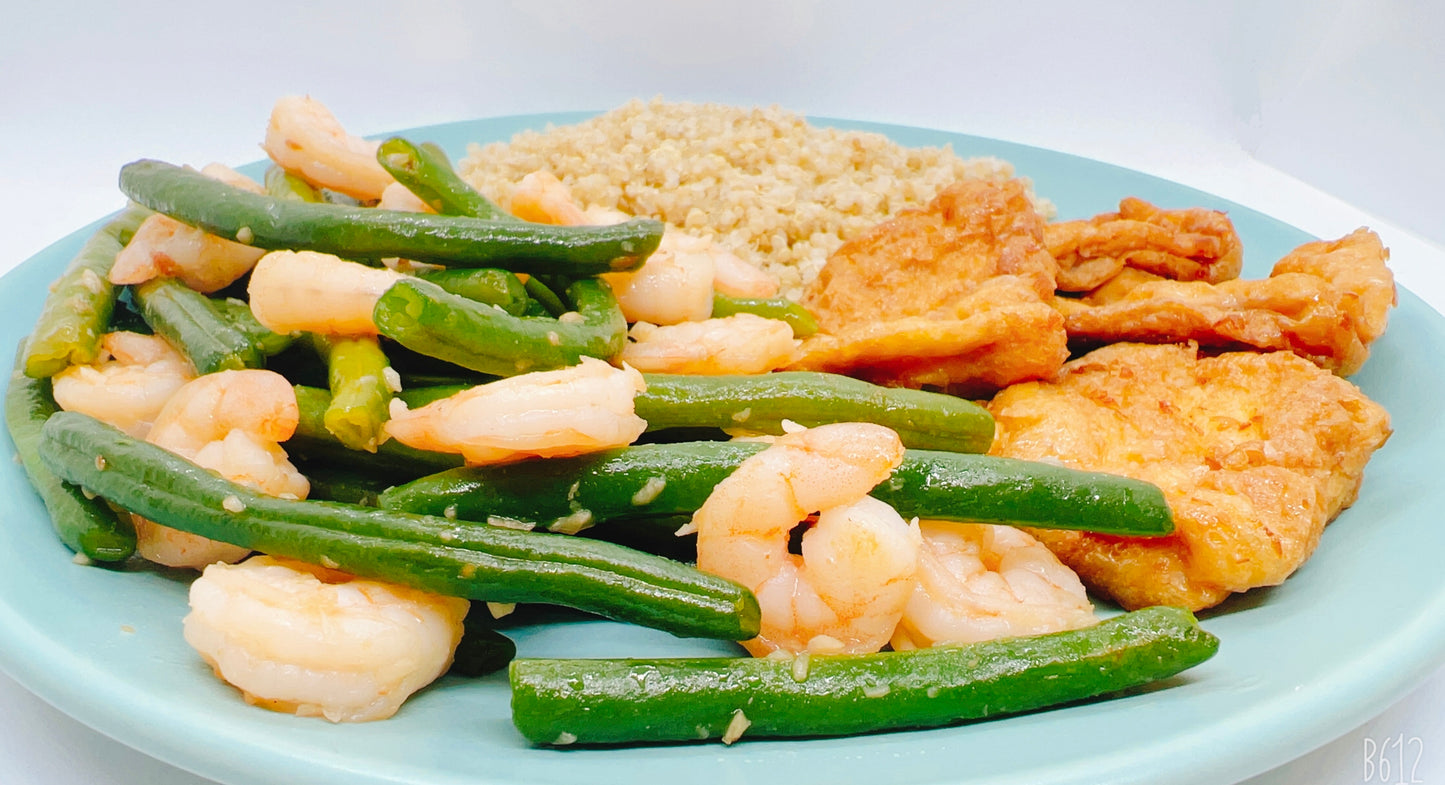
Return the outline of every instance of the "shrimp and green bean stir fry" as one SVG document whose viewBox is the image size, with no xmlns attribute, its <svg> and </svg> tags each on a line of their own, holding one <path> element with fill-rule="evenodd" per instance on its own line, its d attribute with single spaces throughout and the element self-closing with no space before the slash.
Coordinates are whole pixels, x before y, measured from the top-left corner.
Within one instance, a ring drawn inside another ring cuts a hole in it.
<svg viewBox="0 0 1445 785">
<path fill-rule="evenodd" d="M 677 701 L 731 702 L 722 685 L 757 678 L 758 690 L 780 690 L 770 667 L 803 686 L 812 671 L 841 673 L 838 693 L 815 690 L 797 717 L 755 717 L 772 736 L 858 732 L 942 724 L 995 713 L 974 705 L 955 662 L 996 650 L 1016 663 L 1013 707 L 1034 708 L 1096 695 L 1175 673 L 1211 655 L 1215 642 L 1186 614 L 1142 615 L 1101 628 L 1077 578 L 1017 525 L 1154 537 L 1172 529 L 1160 490 L 1136 480 L 987 457 L 994 422 L 976 403 L 939 393 L 885 388 L 832 374 L 783 371 L 818 325 L 804 307 L 779 296 L 779 283 L 708 236 L 575 201 L 567 184 L 543 169 L 526 176 L 500 205 L 471 188 L 436 146 L 396 137 L 379 143 L 350 135 L 319 101 L 291 96 L 278 101 L 264 132 L 271 169 L 255 181 L 217 163 L 197 170 L 151 160 L 124 166 L 119 185 L 133 204 L 102 228 L 60 276 L 18 357 L 6 400 L 7 426 L 62 541 L 92 565 L 132 559 L 196 573 L 179 636 L 256 707 L 344 722 L 383 719 L 449 669 L 458 679 L 504 667 L 516 649 L 491 623 L 520 603 L 555 604 L 680 635 L 728 640 L 769 663 L 760 670 L 746 659 L 660 663 L 655 696 L 611 692 L 599 699 L 631 717 Z M 560 701 L 591 700 L 566 686 L 613 664 L 519 659 L 511 669 L 517 725 L 535 743 L 664 741 L 676 736 L 624 721 L 612 729 L 538 724 Z M 907 649 L 939 650 L 944 660 L 914 658 L 951 698 L 926 712 L 850 722 L 848 685 L 899 672 Z M 1052 659 L 1033 661 L 996 638 L 1052 635 Z M 1153 665 L 1108 678 L 1089 662 L 1107 654 Z M 741 712 L 695 736 L 736 740 L 750 723 Z M 717 681 L 717 695 L 687 697 L 700 671 Z M 1071 669 L 1094 674 L 1059 686 L 1048 675 Z M 1148 630 L 1121 644 L 1112 629 Z"/>
</svg>

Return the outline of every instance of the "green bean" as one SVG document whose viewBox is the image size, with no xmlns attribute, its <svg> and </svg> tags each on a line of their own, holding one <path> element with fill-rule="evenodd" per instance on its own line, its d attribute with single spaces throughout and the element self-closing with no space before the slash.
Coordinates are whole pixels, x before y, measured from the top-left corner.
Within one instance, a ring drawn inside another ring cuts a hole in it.
<svg viewBox="0 0 1445 785">
<path fill-rule="evenodd" d="M 382 440 L 384 425 L 389 418 L 389 408 L 393 393 L 387 374 L 394 373 L 376 338 L 367 336 L 352 337 L 311 335 L 312 344 L 327 366 L 331 399 L 323 417 L 324 428 L 347 448 L 374 453 Z"/>
<path fill-rule="evenodd" d="M 518 223 L 524 223 L 506 212 L 455 174 L 444 157 L 438 159 L 398 136 L 383 142 L 378 151 L 378 160 L 395 178 L 440 214 L 471 217 Z M 558 317 L 569 309 L 551 287 L 534 275 L 525 280 L 525 292 L 546 312 L 534 314 Z M 524 311 L 513 315 L 534 315 L 525 312 L 525 301 Z"/>
<path fill-rule="evenodd" d="M 896 431 L 907 447 L 980 453 L 988 450 L 993 438 L 994 422 L 987 410 L 967 400 L 945 394 L 906 389 L 884 388 L 840 375 L 811 372 L 779 372 L 759 375 L 709 376 L 645 374 L 647 389 L 635 397 L 636 414 L 648 422 L 648 431 L 701 426 L 780 435 L 784 419 L 810 427 L 827 423 L 860 421 L 881 424 Z"/>
<path fill-rule="evenodd" d="M 267 249 L 316 250 L 352 259 L 373 260 L 395 257 L 450 266 L 501 267 L 527 273 L 559 273 L 573 278 L 637 268 L 656 248 L 664 227 L 659 221 L 641 219 L 608 226 L 566 227 L 290 201 L 240 190 L 192 171 L 161 162 L 144 160 L 125 165 L 120 172 L 121 190 L 138 202 L 215 235 Z"/>
<path fill-rule="evenodd" d="M 311 500 L 334 501 L 368 507 L 379 507 L 379 495 L 389 486 L 389 481 L 376 475 L 336 466 L 324 461 L 294 460 L 294 465 L 308 480 L 310 488 L 307 498 Z"/>
<path fill-rule="evenodd" d="M 273 164 L 267 170 L 264 177 L 264 186 L 267 194 L 278 199 L 312 203 L 319 203 L 323 201 L 323 194 L 304 179 Z"/>
<path fill-rule="evenodd" d="M 106 330 L 115 307 L 116 288 L 107 278 L 115 258 L 151 211 L 131 205 L 106 222 L 81 248 L 52 287 L 43 304 L 40 316 L 24 351 L 24 373 L 34 378 L 50 377 L 72 364 L 89 364 L 99 355 L 101 337 Z"/>
<path fill-rule="evenodd" d="M 414 449 L 392 439 L 380 442 L 374 454 L 345 447 L 325 426 L 325 413 L 330 409 L 331 397 L 329 391 L 309 386 L 295 385 L 299 414 L 299 423 L 293 437 L 284 444 L 287 452 L 314 463 L 324 463 L 364 473 L 380 474 L 388 478 L 388 484 L 415 479 L 420 476 L 461 466 L 463 461 L 460 455 L 433 452 Z"/>
<path fill-rule="evenodd" d="M 262 494 L 225 479 L 166 450 L 128 436 L 88 416 L 73 412 L 58 412 L 42 428 L 39 452 L 43 461 L 62 480 L 85 487 L 156 523 L 281 557 L 332 566 L 344 572 L 448 595 L 506 603 L 541 602 L 564 605 L 681 635 L 741 640 L 757 635 L 760 615 L 756 599 L 743 587 L 675 562 L 593 540 L 473 525 L 438 517 L 416 516 L 339 503 L 287 500 Z"/>
<path fill-rule="evenodd" d="M 397 395 L 411 410 L 451 396 L 477 385 L 474 384 L 447 384 L 445 385 L 413 386 L 400 391 Z"/>
<path fill-rule="evenodd" d="M 524 285 L 527 293 L 533 301 L 540 305 L 546 316 L 557 317 L 565 313 L 568 309 L 561 299 L 548 285 L 535 276 L 529 276 Z"/>
<path fill-rule="evenodd" d="M 794 336 L 801 338 L 817 333 L 818 325 L 812 314 L 800 304 L 785 297 L 769 298 L 734 298 L 715 292 L 713 299 L 712 317 L 724 317 L 740 313 L 749 313 L 765 318 L 785 321 L 793 328 Z"/>
<path fill-rule="evenodd" d="M 198 374 L 204 375 L 223 370 L 265 367 L 265 356 L 249 335 L 236 327 L 227 317 L 223 306 L 173 278 L 154 278 L 132 289 L 144 317 L 156 333 L 165 337 L 190 359 Z"/>
<path fill-rule="evenodd" d="M 515 660 L 510 671 L 513 723 L 528 740 L 541 745 L 596 744 L 723 739 L 842 735 L 938 726 L 1040 709 L 1114 693 L 1167 678 L 1210 659 L 1218 651 L 1219 639 L 1201 628 L 1188 610 L 1159 606 L 1121 615 L 1087 628 L 1043 635 L 885 653 L 774 658 L 720 658 L 621 660 Z"/>
<path fill-rule="evenodd" d="M 387 490 L 380 500 L 384 508 L 434 515 L 448 509 L 462 520 L 511 520 L 558 532 L 638 517 L 694 513 L 743 460 L 766 447 L 760 443 L 735 441 L 637 445 L 584 456 L 442 471 Z M 1159 536 L 1173 531 L 1173 516 L 1161 490 L 1153 484 L 1116 475 L 1080 471 L 1049 464 L 972 454 L 910 449 L 891 477 L 872 489 L 871 495 L 890 504 L 906 519 L 913 518 L 1007 524 L 1090 531 L 1125 536 Z"/>
<path fill-rule="evenodd" d="M 987 410 L 967 400 L 940 393 L 880 387 L 844 376 L 817 372 L 777 372 L 759 375 L 709 376 L 642 374 L 647 388 L 634 397 L 635 413 L 648 423 L 648 432 L 707 428 L 779 435 L 783 420 L 810 427 L 835 422 L 872 422 L 895 430 L 908 448 L 975 453 L 986 452 L 993 439 L 994 423 Z M 413 408 L 456 394 L 474 383 L 408 387 L 400 396 Z"/>
<path fill-rule="evenodd" d="M 377 160 L 393 177 L 435 211 L 443 215 L 467 216 L 485 219 L 511 219 L 512 217 L 473 188 L 458 176 L 444 157 L 440 161 L 432 154 L 401 137 L 393 137 L 383 142 L 378 149 Z"/>
<path fill-rule="evenodd" d="M 234 298 L 214 298 L 210 300 L 217 306 L 222 316 L 229 324 L 247 337 L 258 352 L 268 358 L 287 350 L 294 342 L 296 335 L 276 333 L 265 327 L 254 316 L 247 302 Z"/>
<path fill-rule="evenodd" d="M 566 292 L 577 312 L 576 320 L 511 316 L 501 311 L 442 291 L 439 287 L 421 280 L 403 279 L 392 285 L 378 300 L 372 316 L 381 334 L 414 351 L 483 373 L 503 376 L 572 366 L 585 356 L 609 359 L 621 351 L 626 333 L 626 322 L 608 285 L 599 279 L 585 279 L 575 282 Z"/>
<path fill-rule="evenodd" d="M 443 166 L 455 172 L 455 168 L 445 150 L 437 143 L 428 141 L 420 144 L 419 147 L 433 158 L 439 165 Z"/>
<path fill-rule="evenodd" d="M 516 275 L 508 271 L 492 268 L 452 269 L 429 270 L 416 273 L 417 277 L 435 284 L 446 291 L 484 304 L 496 306 L 512 316 L 521 316 L 525 313 L 528 297 L 528 289 Z"/>
<path fill-rule="evenodd" d="M 51 393 L 50 378 L 32 378 L 23 373 L 24 355 L 17 353 L 17 360 L 7 388 L 5 404 L 6 424 L 28 479 L 43 501 L 54 529 L 62 542 L 73 551 L 96 561 L 113 562 L 127 559 L 135 551 L 136 537 L 128 515 L 118 514 L 102 498 L 86 495 L 79 487 L 63 482 L 40 459 L 38 445 L 43 425 L 58 409 Z"/>
</svg>

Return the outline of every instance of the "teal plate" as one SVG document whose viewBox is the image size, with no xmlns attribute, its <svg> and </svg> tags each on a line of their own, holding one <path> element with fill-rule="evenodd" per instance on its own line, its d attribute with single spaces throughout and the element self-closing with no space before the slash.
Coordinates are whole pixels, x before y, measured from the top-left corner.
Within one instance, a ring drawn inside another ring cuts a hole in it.
<svg viewBox="0 0 1445 785">
<path fill-rule="evenodd" d="M 1223 641 L 1216 658 L 1156 689 L 1095 703 L 936 730 L 802 741 L 557 750 L 531 749 L 510 725 L 507 687 L 500 675 L 474 681 L 447 678 L 415 697 L 390 721 L 342 726 L 250 708 L 213 676 L 181 639 L 186 583 L 151 571 L 118 571 L 77 566 L 55 537 L 17 462 L 0 467 L 5 547 L 0 548 L 0 666 L 28 689 L 100 732 L 183 769 L 229 784 L 556 783 L 686 782 L 695 785 L 770 782 L 886 785 L 890 783 L 1228 783 L 1267 770 L 1346 732 L 1391 704 L 1445 660 L 1445 526 L 1438 525 L 1445 496 L 1438 474 L 1445 434 L 1436 401 L 1445 384 L 1445 321 L 1413 294 L 1402 291 L 1390 328 L 1354 381 L 1391 412 L 1396 433 L 1371 463 L 1359 500 L 1329 527 L 1315 556 L 1283 586 L 1247 594 L 1206 615 L 1203 624 Z M 1071 219 L 1114 209 L 1121 197 L 1134 195 L 1168 206 L 1206 205 L 1228 210 L 1247 248 L 1246 276 L 1264 276 L 1275 258 L 1310 237 L 1299 230 L 1224 200 L 1137 172 L 1036 148 L 931 130 L 824 120 L 826 124 L 880 131 L 907 145 L 951 144 L 962 155 L 993 155 L 1010 161 Z M 603 621 L 562 618 L 515 632 L 523 656 L 697 655 L 732 651 L 730 645 L 686 640 Z M 51 245 L 0 280 L 0 346 L 10 351 L 36 318 L 44 290 L 94 226 Z M 505 138 L 516 130 L 581 119 L 579 114 L 490 119 L 417 129 L 409 136 L 437 141 L 459 156 L 469 141 Z"/>
</svg>

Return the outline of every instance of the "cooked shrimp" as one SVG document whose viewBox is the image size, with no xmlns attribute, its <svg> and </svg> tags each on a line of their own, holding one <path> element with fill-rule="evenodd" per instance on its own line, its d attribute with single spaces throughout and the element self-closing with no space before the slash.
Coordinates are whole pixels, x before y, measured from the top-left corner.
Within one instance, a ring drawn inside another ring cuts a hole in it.
<svg viewBox="0 0 1445 785">
<path fill-rule="evenodd" d="M 787 365 L 794 360 L 800 342 L 794 338 L 791 326 L 780 320 L 767 319 L 753 314 L 742 313 L 663 327 L 640 321 L 629 330 L 629 339 L 620 356 L 621 360 L 643 372 L 716 375 L 765 373 Z"/>
<path fill-rule="evenodd" d="M 402 274 L 388 268 L 373 268 L 328 254 L 311 251 L 276 251 L 265 255 L 257 264 L 247 285 L 252 313 L 266 327 L 278 333 L 304 331 L 335 335 L 377 335 L 377 329 L 372 319 L 372 312 L 379 298 Z"/>
<path fill-rule="evenodd" d="M 738 582 L 755 593 L 762 609 L 761 634 L 743 645 L 757 657 L 776 650 L 872 652 L 888 641 L 912 592 L 920 537 L 889 505 L 866 495 L 900 464 L 905 450 L 895 432 L 874 424 L 844 423 L 791 432 L 775 439 L 767 449 L 747 459 L 717 487 L 694 516 L 699 569 Z M 790 532 L 808 515 L 819 511 L 817 523 L 802 536 L 801 556 L 789 552 Z"/>
<path fill-rule="evenodd" d="M 236 188 L 259 194 L 265 194 L 265 189 L 260 183 L 228 166 L 217 162 L 213 162 L 202 167 L 201 174 Z"/>
<path fill-rule="evenodd" d="M 324 105 L 308 96 L 286 96 L 277 101 L 269 118 L 263 149 L 277 165 L 317 186 L 328 188 L 364 201 L 375 201 L 394 179 L 377 161 L 375 154 L 380 144 L 348 134 L 335 117 Z"/>
<path fill-rule="evenodd" d="M 382 209 L 410 212 L 429 213 L 434 212 L 429 205 L 405 186 L 397 182 L 393 182 L 384 189 L 376 206 Z"/>
<path fill-rule="evenodd" d="M 631 444 L 647 427 L 634 411 L 634 396 L 645 388 L 641 374 L 630 368 L 617 369 L 598 359 L 584 357 L 579 365 L 554 371 L 534 372 L 480 385 L 414 410 L 408 410 L 397 400 L 385 429 L 389 435 L 405 445 L 425 450 L 462 454 L 467 462 L 475 465 L 503 463 L 530 457 L 567 457 Z"/>
<path fill-rule="evenodd" d="M 711 254 L 712 247 L 709 241 L 667 230 L 658 248 L 636 271 L 603 275 L 613 288 L 625 319 L 629 322 L 647 322 L 658 325 L 670 325 L 707 319 L 712 315 L 715 271 L 715 263 Z"/>
<path fill-rule="evenodd" d="M 667 229 L 657 250 L 635 271 L 603 275 L 616 295 L 623 314 L 628 322 L 644 321 L 666 325 L 709 318 L 712 310 L 714 262 L 704 250 L 709 242 Z M 549 172 L 540 169 L 523 177 L 511 194 L 509 205 L 511 212 L 523 220 L 562 225 L 609 224 L 627 220 L 628 216 L 618 211 L 594 207 L 584 210 L 574 199 L 568 187 Z"/>
<path fill-rule="evenodd" d="M 184 618 L 184 638 L 222 679 L 242 691 L 247 703 L 302 716 L 321 716 L 333 722 L 378 720 L 390 717 L 410 695 L 430 683 L 448 669 L 462 634 L 468 601 L 353 577 L 345 573 L 259 555 L 237 565 L 211 564 L 189 588 L 190 613 Z"/>
<path fill-rule="evenodd" d="M 900 650 L 950 643 L 969 643 L 1003 637 L 1041 634 L 1089 626 L 1097 621 L 1080 579 L 1043 545 L 1025 532 L 1008 526 L 925 521 L 919 525 L 923 537 L 917 583 L 891 641 L 894 648 Z"/>
<path fill-rule="evenodd" d="M 660 326 L 705 319 L 711 316 L 714 292 L 730 296 L 760 298 L 776 296 L 779 288 L 778 282 L 770 275 L 744 261 L 709 238 L 692 235 L 673 227 L 668 227 L 657 249 L 638 270 L 625 273 L 612 273 L 603 275 L 613 286 L 624 314 L 629 322 L 646 321 Z"/>
<path fill-rule="evenodd" d="M 711 315 L 713 291 L 736 297 L 773 297 L 780 289 L 775 279 L 709 239 L 669 226 L 656 250 L 637 271 L 604 275 L 612 286 L 627 321 L 666 325 L 705 319 Z M 522 177 L 510 197 L 509 206 L 515 216 L 537 222 L 565 225 L 616 223 L 630 218 L 625 213 L 597 206 L 580 207 L 568 187 L 548 171 L 540 170 Z"/>
<path fill-rule="evenodd" d="M 626 219 L 625 215 L 618 213 L 615 220 L 608 214 L 595 214 L 589 217 L 575 200 L 567 185 L 546 170 L 538 170 L 524 176 L 517 184 L 508 200 L 507 207 L 514 216 L 523 220 L 541 223 L 572 226 L 593 223 L 615 223 Z"/>
<path fill-rule="evenodd" d="M 148 216 L 137 229 L 131 240 L 115 258 L 107 278 L 116 285 L 137 284 L 162 276 L 176 277 L 192 289 L 207 293 L 222 289 L 248 272 L 264 254 L 264 250 L 221 238 L 162 214 Z M 221 164 L 211 164 L 200 170 L 203 174 L 233 186 L 257 193 L 264 192 L 259 184 Z"/>
<path fill-rule="evenodd" d="M 137 438 L 144 438 L 169 398 L 196 375 L 189 360 L 162 337 L 128 332 L 113 332 L 102 336 L 100 356 L 94 364 L 70 367 L 53 377 L 53 397 L 62 409 L 81 412 L 114 426 Z"/>
<path fill-rule="evenodd" d="M 743 298 L 770 298 L 778 295 L 780 288 L 778 280 L 770 274 L 741 258 L 709 239 L 703 238 L 711 246 L 709 253 L 714 263 L 713 289 L 717 292 L 727 296 Z"/>
<path fill-rule="evenodd" d="M 162 408 L 146 440 L 242 485 L 277 497 L 304 498 L 310 489 L 307 480 L 295 469 L 278 443 L 291 438 L 300 419 L 294 390 L 289 381 L 275 372 L 260 370 L 230 370 L 199 377 L 179 389 Z M 200 568 L 218 561 L 235 562 L 249 553 L 248 549 L 162 526 L 134 515 L 139 552 L 145 559 L 168 566 Z"/>
</svg>

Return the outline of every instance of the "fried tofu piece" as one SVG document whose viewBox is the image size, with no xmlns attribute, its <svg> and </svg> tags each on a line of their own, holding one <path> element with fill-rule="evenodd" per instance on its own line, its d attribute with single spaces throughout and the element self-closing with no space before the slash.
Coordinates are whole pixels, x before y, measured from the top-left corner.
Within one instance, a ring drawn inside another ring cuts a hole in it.
<svg viewBox="0 0 1445 785">
<path fill-rule="evenodd" d="M 820 333 L 803 342 L 801 358 L 792 368 L 847 373 L 883 384 L 914 387 L 931 386 L 960 392 L 991 391 L 1019 380 L 1048 377 L 1068 357 L 1063 321 L 1048 303 L 1054 292 L 1056 264 L 1043 246 L 1043 224 L 1020 181 L 965 180 L 945 190 L 923 210 L 908 210 L 844 245 L 831 257 L 802 300 L 819 321 Z"/>
<path fill-rule="evenodd" d="M 1370 343 L 1382 334 L 1397 296 L 1392 274 L 1387 265 L 1388 251 L 1374 232 L 1364 227 L 1338 240 L 1306 243 L 1277 262 L 1268 279 L 1218 282 L 1186 282 L 1137 276 L 1120 285 L 1111 284 L 1084 298 L 1055 297 L 1055 305 L 1065 317 L 1070 343 L 1078 348 L 1121 341 L 1164 343 L 1194 341 L 1206 347 L 1291 351 L 1343 376 L 1357 371 L 1368 357 Z"/>
<path fill-rule="evenodd" d="M 1065 364 L 1054 382 L 1017 384 L 999 393 L 989 405 L 998 425 L 992 455 L 1057 462 L 1074 468 L 1115 473 L 1153 482 L 1162 488 L 1175 517 L 1175 532 L 1160 538 L 1133 538 L 1065 531 L 1033 532 L 1089 585 L 1130 609 L 1156 604 L 1178 605 L 1196 610 L 1213 606 L 1235 592 L 1282 583 L 1314 551 L 1325 525 L 1355 500 L 1367 461 L 1390 435 L 1388 414 L 1350 383 L 1289 352 L 1237 352 L 1202 358 L 1194 345 L 1115 344 Z"/>
<path fill-rule="evenodd" d="M 1098 215 L 1090 219 L 1052 223 L 1045 227 L 1046 246 L 1059 265 L 1057 288 L 1066 292 L 1084 292 L 1097 288 L 1126 269 L 1135 269 L 1173 280 L 1220 282 L 1238 277 L 1243 263 L 1242 243 L 1231 221 L 1224 212 L 1202 208 L 1164 210 L 1136 197 L 1121 200 L 1118 212 Z"/>
<path fill-rule="evenodd" d="M 960 395 L 989 394 L 1016 381 L 1050 377 L 1068 357 L 1063 317 L 1054 309 L 1040 301 L 1033 290 L 1016 280 L 1006 277 L 990 281 L 955 303 L 953 313 L 935 311 L 927 316 L 912 316 L 857 324 L 837 335 L 818 334 L 804 341 L 802 357 L 790 367 L 795 370 L 822 370 L 845 373 L 880 385 L 945 389 Z"/>
</svg>

